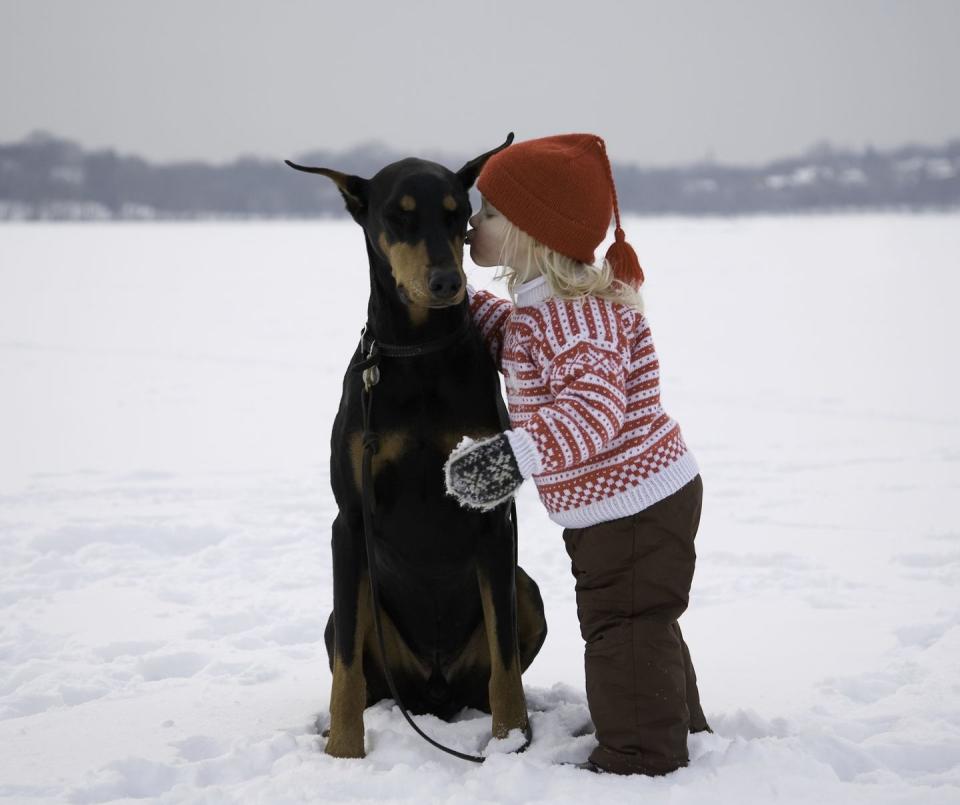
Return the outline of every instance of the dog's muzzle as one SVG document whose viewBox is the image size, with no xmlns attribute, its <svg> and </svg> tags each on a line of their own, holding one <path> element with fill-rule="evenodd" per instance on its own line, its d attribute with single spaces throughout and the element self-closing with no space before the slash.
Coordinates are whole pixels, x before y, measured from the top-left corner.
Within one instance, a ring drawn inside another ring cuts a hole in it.
<svg viewBox="0 0 960 805">
<path fill-rule="evenodd" d="M 428 281 L 428 288 L 431 295 L 438 303 L 451 302 L 456 298 L 463 287 L 463 281 L 460 270 L 453 268 L 434 268 L 430 270 Z"/>
</svg>

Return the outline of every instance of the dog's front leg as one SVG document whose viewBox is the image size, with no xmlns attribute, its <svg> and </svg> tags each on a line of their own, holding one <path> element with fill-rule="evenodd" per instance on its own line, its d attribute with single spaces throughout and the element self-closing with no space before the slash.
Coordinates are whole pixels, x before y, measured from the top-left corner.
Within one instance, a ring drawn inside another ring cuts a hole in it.
<svg viewBox="0 0 960 805">
<path fill-rule="evenodd" d="M 516 604 L 515 593 L 511 586 L 512 577 L 509 566 L 503 567 L 501 562 L 498 566 L 478 567 L 478 577 L 487 639 L 490 655 L 489 701 L 492 715 L 492 733 L 495 738 L 504 738 L 513 729 L 528 730 L 528 719 L 522 682 L 515 626 Z"/>
<path fill-rule="evenodd" d="M 370 616 L 369 589 L 361 569 L 358 536 L 351 533 L 341 514 L 333 524 L 334 634 L 333 678 L 330 701 L 330 726 L 325 751 L 329 755 L 342 758 L 364 758 L 364 731 L 363 716 L 367 699 L 366 682 L 363 670 L 363 649 Z"/>
</svg>

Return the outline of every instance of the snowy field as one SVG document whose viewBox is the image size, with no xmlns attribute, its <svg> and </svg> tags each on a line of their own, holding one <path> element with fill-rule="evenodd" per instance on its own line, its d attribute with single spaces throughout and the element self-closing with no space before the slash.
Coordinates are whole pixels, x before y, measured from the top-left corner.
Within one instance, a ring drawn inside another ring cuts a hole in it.
<svg viewBox="0 0 960 805">
<path fill-rule="evenodd" d="M 531 485 L 520 494 L 521 563 L 541 585 L 551 633 L 525 678 L 536 741 L 524 755 L 498 754 L 480 767 L 439 753 L 413 734 L 390 702 L 366 711 L 367 759 L 336 761 L 322 753 L 330 680 L 321 634 L 331 605 L 329 435 L 344 369 L 365 317 L 367 284 L 362 235 L 352 223 L 9 224 L 0 229 L 0 802 L 151 802 L 171 803 L 432 802 L 859 803 L 960 803 L 960 363 L 960 214 L 628 221 L 625 227 L 646 269 L 648 314 L 663 366 L 663 399 L 701 463 L 706 495 L 691 608 L 681 621 L 699 675 L 703 705 L 716 734 L 691 736 L 691 766 L 661 779 L 595 776 L 557 763 L 583 760 L 592 749 L 571 577 L 558 528 L 542 512 Z M 469 710 L 452 723 L 418 719 L 433 736 L 465 751 L 485 750 L 490 717 Z M 471 269 L 473 284 L 493 288 L 488 271 Z"/>
</svg>

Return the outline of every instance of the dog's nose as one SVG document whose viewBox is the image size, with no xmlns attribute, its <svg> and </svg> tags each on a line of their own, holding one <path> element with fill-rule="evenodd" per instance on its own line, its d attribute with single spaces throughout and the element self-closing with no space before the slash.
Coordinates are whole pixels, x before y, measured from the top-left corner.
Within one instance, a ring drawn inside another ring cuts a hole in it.
<svg viewBox="0 0 960 805">
<path fill-rule="evenodd" d="M 432 269 L 430 272 L 428 286 L 430 291 L 436 298 L 443 299 L 448 299 L 456 295 L 461 288 L 461 279 L 459 271 L 455 268 L 451 269 Z"/>
</svg>

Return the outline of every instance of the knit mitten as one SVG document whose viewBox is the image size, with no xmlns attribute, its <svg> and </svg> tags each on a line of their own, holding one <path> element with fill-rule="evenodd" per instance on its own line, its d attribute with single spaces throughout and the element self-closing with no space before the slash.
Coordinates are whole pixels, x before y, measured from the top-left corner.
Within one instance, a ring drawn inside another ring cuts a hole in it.
<svg viewBox="0 0 960 805">
<path fill-rule="evenodd" d="M 462 506 L 484 510 L 489 510 L 510 499 L 524 480 L 506 435 L 502 433 L 494 437 L 480 441 L 465 437 L 451 453 L 444 467 L 448 494 L 456 498 Z"/>
</svg>

